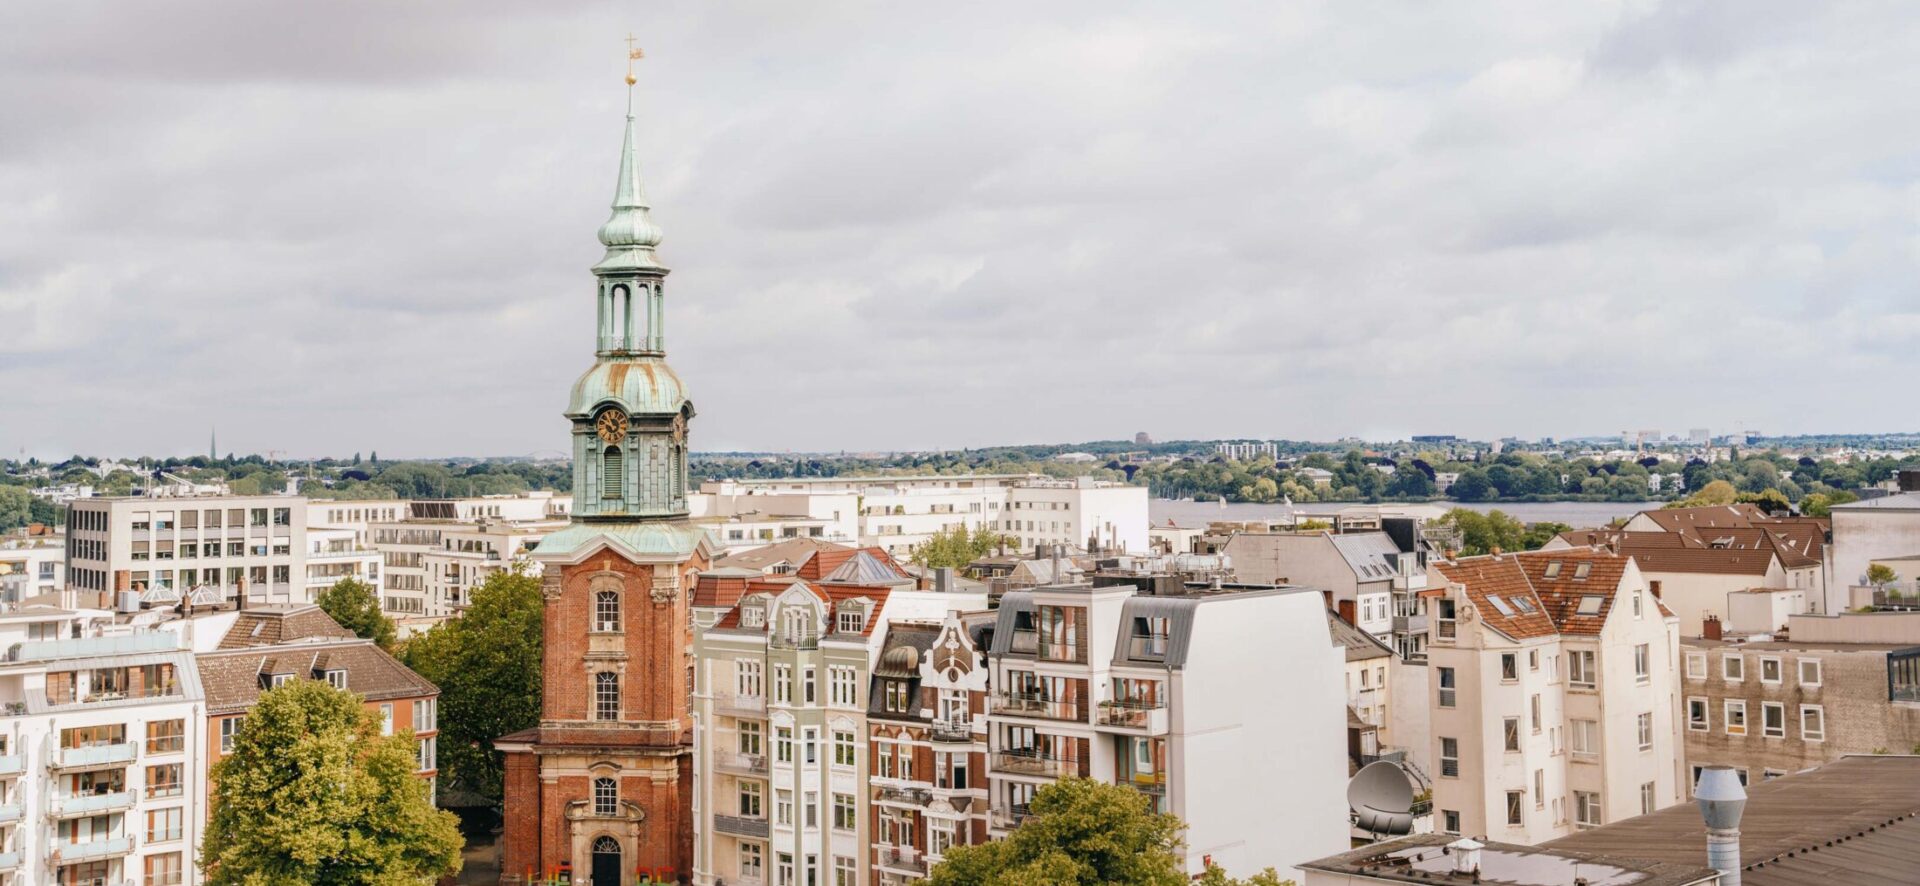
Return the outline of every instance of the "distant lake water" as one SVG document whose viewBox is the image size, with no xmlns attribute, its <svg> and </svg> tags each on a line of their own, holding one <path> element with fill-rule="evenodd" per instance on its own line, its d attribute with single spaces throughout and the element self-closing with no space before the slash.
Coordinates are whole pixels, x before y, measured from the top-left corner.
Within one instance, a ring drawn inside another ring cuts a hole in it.
<svg viewBox="0 0 1920 886">
<path fill-rule="evenodd" d="M 1665 502 L 1548 502 L 1462 503 L 1437 501 L 1432 503 L 1442 508 L 1463 507 L 1483 512 L 1499 510 L 1524 523 L 1557 522 L 1577 528 L 1592 528 L 1605 526 L 1613 520 L 1663 506 Z M 1228 503 L 1223 509 L 1218 502 L 1177 501 L 1151 498 L 1149 505 L 1150 518 L 1155 525 L 1165 525 L 1169 519 L 1182 526 L 1202 526 L 1211 521 L 1252 520 L 1285 515 L 1286 507 L 1280 504 Z M 1295 505 L 1295 510 L 1303 515 L 1320 516 L 1330 515 L 1357 503 L 1326 502 Z"/>
</svg>

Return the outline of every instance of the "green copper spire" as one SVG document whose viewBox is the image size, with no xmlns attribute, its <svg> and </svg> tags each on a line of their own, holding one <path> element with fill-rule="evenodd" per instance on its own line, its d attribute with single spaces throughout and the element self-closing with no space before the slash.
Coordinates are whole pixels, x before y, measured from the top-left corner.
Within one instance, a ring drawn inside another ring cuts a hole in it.
<svg viewBox="0 0 1920 886">
<path fill-rule="evenodd" d="M 632 107 L 632 95 L 630 86 L 625 136 L 611 217 L 599 230 L 598 238 L 607 249 L 605 258 L 593 268 L 597 275 L 624 271 L 665 269 L 653 250 L 661 242 L 661 232 L 649 216 L 650 205 L 640 178 L 636 151 L 636 120 Z"/>
</svg>

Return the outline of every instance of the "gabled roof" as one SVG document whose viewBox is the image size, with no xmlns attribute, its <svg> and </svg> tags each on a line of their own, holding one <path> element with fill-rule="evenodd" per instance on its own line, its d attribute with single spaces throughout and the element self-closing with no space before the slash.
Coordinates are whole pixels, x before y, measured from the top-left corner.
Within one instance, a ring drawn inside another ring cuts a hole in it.
<svg viewBox="0 0 1920 886">
<path fill-rule="evenodd" d="M 1397 574 L 1393 559 L 1401 553 L 1398 546 L 1387 533 L 1382 531 L 1339 534 L 1328 536 L 1333 546 L 1356 576 L 1361 583 L 1390 580 Z"/>
<path fill-rule="evenodd" d="M 341 626 L 315 604 L 298 606 L 249 609 L 239 612 L 236 620 L 219 642 L 218 650 L 277 645 L 288 642 L 318 638 L 354 638 L 353 632 Z"/>
<path fill-rule="evenodd" d="M 1764 576 L 1778 559 L 1772 549 L 1754 550 L 1705 548 L 1698 549 L 1681 549 L 1637 551 L 1632 555 L 1644 573 L 1689 573 Z"/>
<path fill-rule="evenodd" d="M 346 670 L 348 689 L 371 701 L 438 695 L 438 688 L 370 641 L 356 638 L 342 641 L 323 641 L 279 646 L 242 648 L 205 653 L 196 657 L 201 681 L 205 689 L 209 714 L 235 713 L 251 707 L 263 691 L 263 676 L 282 674 L 303 678 L 323 678 L 326 670 Z"/>
<path fill-rule="evenodd" d="M 1449 581 L 1462 585 L 1466 595 L 1484 624 L 1510 638 L 1523 639 L 1556 635 L 1557 631 L 1540 600 L 1535 594 L 1520 561 L 1513 555 L 1490 555 L 1432 563 Z M 1501 606 L 1494 605 L 1492 598 L 1499 598 Z M 1514 604 L 1515 599 L 1524 601 L 1524 606 Z"/>
<path fill-rule="evenodd" d="M 1601 632 L 1625 573 L 1628 558 L 1590 550 L 1535 552 L 1517 555 L 1538 598 L 1561 633 L 1595 635 Z M 1582 614 L 1578 611 L 1583 599 L 1593 596 L 1602 597 L 1597 613 Z M 1580 563 L 1588 567 L 1584 570 L 1579 568 Z"/>
<path fill-rule="evenodd" d="M 882 551 L 877 557 L 872 550 L 859 550 L 820 580 L 827 583 L 865 585 L 891 585 L 911 582 L 912 578 Z"/>
<path fill-rule="evenodd" d="M 1659 531 L 1630 531 L 1618 529 L 1584 529 L 1561 532 L 1557 538 L 1576 547 L 1608 547 L 1629 555 L 1637 550 L 1647 550 L 1677 548 L 1701 548 L 1707 545 L 1689 534 Z"/>
<path fill-rule="evenodd" d="M 1349 622 L 1333 610 L 1327 610 L 1328 624 L 1333 643 L 1344 648 L 1346 661 L 1352 662 L 1393 656 L 1393 651 L 1372 635 Z"/>
<path fill-rule="evenodd" d="M 1738 504 L 1652 510 L 1644 511 L 1639 515 L 1648 518 L 1669 532 L 1687 533 L 1702 529 L 1737 527 L 1749 527 L 1754 521 L 1768 518 L 1767 513 L 1752 503 Z"/>
<path fill-rule="evenodd" d="M 797 569 L 823 551 L 849 551 L 854 550 L 848 546 L 811 538 L 795 538 L 772 544 L 731 553 L 717 560 L 714 564 L 716 568 L 737 568 L 763 572 L 768 568 L 785 563 Z"/>
</svg>

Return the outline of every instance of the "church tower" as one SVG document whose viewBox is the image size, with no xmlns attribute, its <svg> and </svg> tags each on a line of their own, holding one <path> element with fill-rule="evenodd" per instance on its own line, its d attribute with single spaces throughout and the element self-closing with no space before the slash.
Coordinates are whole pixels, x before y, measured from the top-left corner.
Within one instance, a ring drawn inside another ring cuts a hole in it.
<svg viewBox="0 0 1920 886">
<path fill-rule="evenodd" d="M 705 533 L 687 519 L 688 426 L 695 413 L 682 382 L 666 362 L 664 285 L 668 272 L 655 252 L 662 234 L 652 220 L 636 157 L 636 125 L 630 100 L 611 216 L 598 232 L 606 254 L 593 268 L 596 315 L 594 362 L 573 386 L 564 415 L 570 424 L 573 459 L 572 525 L 543 539 L 533 556 L 543 569 L 544 685 L 540 725 L 495 742 L 506 755 L 504 876 L 553 877 L 565 870 L 573 883 L 618 884 L 671 881 L 690 872 L 692 775 L 689 694 L 691 623 L 687 593 L 713 553 Z"/>
</svg>

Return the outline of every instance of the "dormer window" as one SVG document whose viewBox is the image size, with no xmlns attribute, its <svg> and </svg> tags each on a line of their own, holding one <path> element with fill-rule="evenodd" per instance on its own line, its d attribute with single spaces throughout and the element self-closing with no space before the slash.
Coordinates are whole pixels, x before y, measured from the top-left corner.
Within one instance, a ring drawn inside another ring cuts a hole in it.
<svg viewBox="0 0 1920 886">
<path fill-rule="evenodd" d="M 837 628 L 840 633 L 853 634 L 858 634 L 864 631 L 866 624 L 866 612 L 856 604 L 850 604 L 837 612 Z"/>
<path fill-rule="evenodd" d="M 1605 600 L 1602 596 L 1587 595 L 1580 598 L 1576 612 L 1580 615 L 1598 615 Z"/>
<path fill-rule="evenodd" d="M 1557 578 L 1561 571 L 1563 565 L 1561 561 L 1555 560 L 1548 563 L 1545 569 L 1544 574 L 1545 578 L 1550 579 Z"/>
<path fill-rule="evenodd" d="M 1583 580 L 1587 578 L 1591 571 L 1591 563 L 1584 561 L 1576 565 L 1575 572 L 1573 577 L 1577 580 Z"/>
<path fill-rule="evenodd" d="M 801 605 L 786 609 L 783 618 L 783 633 L 786 639 L 791 642 L 798 643 L 811 638 L 813 634 L 811 611 Z"/>
<path fill-rule="evenodd" d="M 1135 657 L 1156 658 L 1164 658 L 1167 652 L 1170 624 L 1169 618 L 1163 617 L 1136 617 L 1133 621 L 1130 654 Z"/>
<path fill-rule="evenodd" d="M 752 628 L 760 628 L 764 626 L 765 611 L 760 605 L 749 604 L 742 607 L 740 623 L 743 627 Z"/>
<path fill-rule="evenodd" d="M 348 672 L 343 669 L 330 669 L 325 671 L 325 678 L 328 684 L 336 689 L 345 690 L 348 688 Z"/>
<path fill-rule="evenodd" d="M 274 674 L 270 676 L 270 688 L 277 688 L 285 684 L 291 680 L 293 675 L 289 674 Z"/>
</svg>

